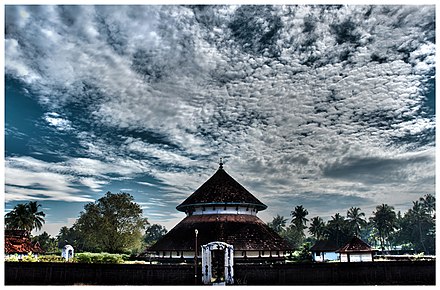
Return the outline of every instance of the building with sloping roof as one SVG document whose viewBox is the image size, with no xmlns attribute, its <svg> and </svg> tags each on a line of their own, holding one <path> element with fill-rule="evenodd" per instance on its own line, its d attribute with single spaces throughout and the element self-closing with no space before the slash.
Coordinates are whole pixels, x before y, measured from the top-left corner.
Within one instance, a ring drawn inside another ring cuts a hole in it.
<svg viewBox="0 0 440 290">
<path fill-rule="evenodd" d="M 311 247 L 310 251 L 312 252 L 312 258 L 314 262 L 339 261 L 340 257 L 339 253 L 335 253 L 339 248 L 335 241 L 327 240 L 319 240 L 315 242 L 315 244 Z"/>
<path fill-rule="evenodd" d="M 336 251 L 336 252 L 340 254 L 340 262 L 369 262 L 373 261 L 374 249 L 369 245 L 365 242 L 359 238 L 355 236 L 345 245 Z"/>
<path fill-rule="evenodd" d="M 147 250 L 157 259 L 176 262 L 194 258 L 197 243 L 197 257 L 201 257 L 200 247 L 213 242 L 220 242 L 233 247 L 233 258 L 235 262 L 270 261 L 283 261 L 286 254 L 291 248 L 286 241 L 256 216 L 258 212 L 267 208 L 264 204 L 227 173 L 223 168 L 224 163 L 220 162 L 220 166 L 213 176 L 209 179 L 184 201 L 175 208 L 186 213 L 186 217 Z M 195 231 L 199 232 L 196 239 Z"/>
<path fill-rule="evenodd" d="M 4 248 L 6 258 L 8 257 L 17 255 L 18 259 L 22 259 L 22 258 L 30 253 L 35 256 L 44 252 L 40 246 L 38 242 L 34 243 L 31 240 L 29 232 L 25 230 L 5 230 L 5 250 Z"/>
</svg>

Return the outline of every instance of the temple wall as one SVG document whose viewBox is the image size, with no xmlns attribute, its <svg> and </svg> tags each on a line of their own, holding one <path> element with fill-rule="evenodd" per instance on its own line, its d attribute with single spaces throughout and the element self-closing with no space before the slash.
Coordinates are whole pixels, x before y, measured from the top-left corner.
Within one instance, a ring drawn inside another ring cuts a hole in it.
<svg viewBox="0 0 440 290">
<path fill-rule="evenodd" d="M 435 261 L 387 261 L 383 262 L 341 263 L 307 263 L 251 265 L 253 264 L 234 265 L 234 278 L 235 284 L 242 285 L 435 285 L 436 276 Z M 53 263 L 35 262 L 5 262 L 4 276 L 6 285 L 194 285 L 194 268 L 192 264 L 184 265 L 116 264 Z M 201 284 L 201 267 L 199 267 L 198 276 Z"/>
</svg>

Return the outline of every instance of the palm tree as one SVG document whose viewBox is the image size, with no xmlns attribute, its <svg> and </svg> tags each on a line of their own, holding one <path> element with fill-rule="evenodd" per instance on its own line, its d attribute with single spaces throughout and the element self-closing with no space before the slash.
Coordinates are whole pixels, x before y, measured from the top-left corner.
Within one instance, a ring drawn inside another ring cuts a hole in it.
<svg viewBox="0 0 440 290">
<path fill-rule="evenodd" d="M 31 230 L 31 224 L 32 224 L 31 220 L 27 206 L 27 204 L 17 204 L 12 211 L 11 211 L 5 215 L 5 226 L 7 229 L 26 230 Z"/>
<path fill-rule="evenodd" d="M 424 238 L 425 236 L 423 232 L 422 228 L 424 229 L 429 222 L 430 215 L 429 214 L 427 210 L 428 209 L 423 206 L 423 204 L 417 201 L 413 202 L 413 207 L 408 211 L 409 215 L 415 224 L 417 233 L 420 243 L 422 246 L 424 252 L 426 253 L 426 247 L 424 242 Z"/>
<path fill-rule="evenodd" d="M 376 207 L 376 212 L 373 212 L 373 217 L 370 218 L 375 228 L 377 229 L 382 250 L 383 251 L 385 247 L 385 241 L 390 235 L 396 227 L 396 214 L 393 207 L 386 204 L 383 204 Z"/>
<path fill-rule="evenodd" d="M 361 231 L 361 227 L 363 227 L 367 224 L 364 218 L 366 214 L 360 211 L 362 210 L 358 207 L 352 207 L 347 211 L 347 215 L 348 223 L 350 227 L 354 234 L 354 235 L 359 236 Z"/>
<path fill-rule="evenodd" d="M 424 198 L 420 198 L 420 201 L 422 205 L 430 215 L 435 212 L 435 197 L 431 194 L 426 194 Z"/>
<path fill-rule="evenodd" d="M 337 213 L 333 216 L 332 216 L 330 221 L 328 221 L 325 231 L 330 240 L 334 240 L 339 247 L 342 241 L 343 243 L 343 238 L 345 238 L 344 235 L 345 237 L 344 231 L 346 227 L 346 222 L 345 218 L 338 213 Z"/>
<path fill-rule="evenodd" d="M 303 230 L 308 227 L 306 225 L 306 224 L 308 220 L 306 217 L 308 215 L 308 211 L 305 209 L 304 209 L 302 205 L 295 207 L 294 211 L 291 211 L 291 214 L 292 218 L 291 222 L 298 231 L 302 236 L 305 236 Z"/>
<path fill-rule="evenodd" d="M 287 219 L 286 220 L 283 216 L 279 216 L 277 213 L 277 216 L 273 218 L 272 222 L 269 222 L 268 225 L 271 228 L 276 232 L 279 234 L 280 234 L 286 229 L 284 229 L 286 225 Z"/>
<path fill-rule="evenodd" d="M 42 211 L 38 211 L 38 209 L 41 205 L 34 201 L 35 202 L 31 202 L 24 204 L 17 204 L 12 211 L 5 215 L 5 227 L 9 229 L 17 229 L 31 231 L 34 229 L 40 230 L 44 222 L 45 222 L 43 218 L 45 215 Z"/>
<path fill-rule="evenodd" d="M 29 213 L 32 223 L 32 229 L 42 230 L 41 229 L 42 227 L 45 222 L 44 217 L 45 217 L 45 213 L 42 211 L 38 211 L 41 206 L 41 204 L 37 204 L 37 202 L 36 201 L 32 201 L 27 204 L 27 205 Z"/>
<path fill-rule="evenodd" d="M 309 233 L 311 234 L 318 240 L 322 239 L 324 235 L 325 225 L 325 224 L 322 218 L 320 217 L 315 217 L 311 219 L 311 222 L 309 228 Z"/>
</svg>

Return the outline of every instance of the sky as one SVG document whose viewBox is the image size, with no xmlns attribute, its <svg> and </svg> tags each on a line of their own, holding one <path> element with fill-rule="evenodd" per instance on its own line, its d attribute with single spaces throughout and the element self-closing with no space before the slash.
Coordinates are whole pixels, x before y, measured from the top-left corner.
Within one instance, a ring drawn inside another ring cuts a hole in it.
<svg viewBox="0 0 440 290">
<path fill-rule="evenodd" d="M 174 209 L 217 171 L 219 159 L 223 158 L 225 170 L 269 208 L 257 214 L 266 223 L 278 214 L 288 218 L 296 205 L 303 205 L 309 212 L 308 218 L 319 216 L 327 220 L 336 213 L 344 215 L 350 207 L 360 207 L 368 218 L 379 204 L 388 204 L 403 212 L 409 209 L 414 201 L 427 194 L 435 194 L 435 7 L 431 5 L 359 5 L 105 5 L 37 6 L 5 5 L 4 125 L 5 141 L 4 170 L 5 212 L 9 212 L 16 204 L 37 200 L 46 214 L 43 230 L 56 237 L 62 226 L 72 226 L 87 203 L 96 201 L 108 191 L 130 193 L 150 222 L 165 225 L 168 231 L 186 215 Z"/>
</svg>

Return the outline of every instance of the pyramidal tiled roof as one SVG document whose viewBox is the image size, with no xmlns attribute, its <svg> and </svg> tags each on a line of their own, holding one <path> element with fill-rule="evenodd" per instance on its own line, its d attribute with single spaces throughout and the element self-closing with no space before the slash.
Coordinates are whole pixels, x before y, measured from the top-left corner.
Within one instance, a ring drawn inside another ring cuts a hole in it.
<svg viewBox="0 0 440 290">
<path fill-rule="evenodd" d="M 324 252 L 326 251 L 333 252 L 339 249 L 335 241 L 327 240 L 318 240 L 311 248 L 310 250 L 313 252 Z"/>
<path fill-rule="evenodd" d="M 337 252 L 341 253 L 356 252 L 370 252 L 374 250 L 369 245 L 359 238 L 357 237 L 353 237 L 348 243 L 336 251 Z"/>
<path fill-rule="evenodd" d="M 195 206 L 212 205 L 218 204 L 225 205 L 241 205 L 254 207 L 258 210 L 263 210 L 267 208 L 266 206 L 234 179 L 223 169 L 222 164 L 220 164 L 220 168 L 216 171 L 214 175 L 210 178 L 182 203 L 176 207 L 177 210 L 185 212 L 186 210 Z"/>
<path fill-rule="evenodd" d="M 147 250 L 152 251 L 179 251 L 184 250 L 189 251 L 194 250 L 194 230 L 198 229 L 198 242 L 202 245 L 214 241 L 220 241 L 234 245 L 234 250 L 286 250 L 291 249 L 287 242 L 261 220 L 258 217 L 250 215 L 234 215 L 221 214 L 217 215 L 198 215 L 188 216 L 172 229 Z"/>
</svg>

